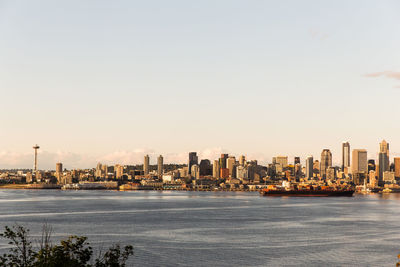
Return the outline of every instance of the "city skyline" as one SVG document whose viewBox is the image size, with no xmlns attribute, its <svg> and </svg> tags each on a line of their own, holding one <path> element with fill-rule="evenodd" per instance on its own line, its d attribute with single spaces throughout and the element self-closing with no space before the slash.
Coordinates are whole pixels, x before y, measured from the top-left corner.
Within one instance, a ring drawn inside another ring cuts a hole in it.
<svg viewBox="0 0 400 267">
<path fill-rule="evenodd" d="M 76 165 L 76 161 L 73 160 L 73 157 L 68 158 L 68 154 L 58 156 L 50 158 L 48 152 L 35 151 L 37 144 L 33 147 L 35 152 L 28 153 L 24 154 L 26 163 L 22 164 L 16 162 L 15 165 L 9 165 L 4 164 L 4 159 L 0 164 L 0 169 L 32 169 L 27 162 L 30 161 L 32 167 L 32 161 L 35 169 L 36 161 L 36 152 L 39 158 L 39 169 L 45 169 L 49 170 L 54 169 L 55 164 L 62 162 L 67 168 L 72 169 L 76 168 L 83 169 L 91 168 L 99 163 L 110 165 L 140 165 L 146 162 L 149 165 L 159 165 L 159 156 L 163 164 L 188 164 L 188 160 L 187 156 L 189 153 L 189 163 L 193 153 L 195 154 L 191 165 L 198 165 L 200 160 L 207 159 L 213 161 L 222 155 L 235 157 L 239 159 L 244 156 L 248 160 L 257 160 L 261 165 L 265 165 L 275 162 L 273 161 L 280 157 L 286 158 L 287 164 L 293 164 L 296 159 L 300 158 L 300 163 L 307 168 L 307 159 L 311 157 L 321 162 L 324 151 L 328 151 L 330 159 L 326 166 L 331 166 L 342 167 L 343 159 L 343 155 L 349 152 L 343 150 L 343 145 L 351 146 L 351 143 L 347 141 L 342 141 L 340 155 L 335 155 L 330 148 L 323 148 L 317 156 L 305 153 L 293 155 L 289 155 L 282 153 L 278 153 L 266 160 L 263 157 L 259 158 L 250 156 L 245 153 L 234 153 L 219 149 L 213 149 L 202 151 L 190 152 L 185 152 L 178 154 L 169 153 L 161 154 L 153 151 L 139 150 L 133 151 L 131 155 L 124 150 L 118 153 L 110 154 L 115 157 L 103 157 L 98 160 L 91 158 L 92 165 L 88 164 L 84 166 Z M 389 154 L 389 144 L 384 138 L 378 145 L 378 152 L 372 154 L 368 149 L 350 148 L 350 154 L 360 150 L 365 151 L 368 160 L 373 158 L 378 164 L 383 150 L 390 161 L 393 161 L 395 157 L 400 157 L 400 154 L 391 152 Z M 354 167 L 351 163 L 347 168 Z M 351 160 L 353 160 L 353 156 L 350 156 Z M 389 169 L 389 164 L 385 169 Z M 168 160 L 164 161 L 165 157 Z"/>
<path fill-rule="evenodd" d="M 165 162 L 186 162 L 187 151 L 198 151 L 199 155 L 243 154 L 267 163 L 276 155 L 299 156 L 303 159 L 309 155 L 317 157 L 325 147 L 332 151 L 334 164 L 340 165 L 341 141 L 348 140 L 352 146 L 366 148 L 371 158 L 379 151 L 375 144 L 384 138 L 391 142 L 391 155 L 400 154 L 399 126 L 393 122 L 400 93 L 400 55 L 397 51 L 400 45 L 398 1 L 335 1 L 327 4 L 317 1 L 203 1 L 193 5 L 183 1 L 155 1 L 147 2 L 123 1 L 116 3 L 98 2 L 95 6 L 81 1 L 65 1 L 56 5 L 51 1 L 2 1 L 0 5 L 0 31 L 2 38 L 0 45 L 0 95 L 2 102 L 0 141 L 0 167 L 32 167 L 31 152 L 27 148 L 40 143 L 41 166 L 50 167 L 60 161 L 81 168 L 92 166 L 100 161 L 112 163 L 139 162 L 145 154 L 165 156 Z"/>
</svg>

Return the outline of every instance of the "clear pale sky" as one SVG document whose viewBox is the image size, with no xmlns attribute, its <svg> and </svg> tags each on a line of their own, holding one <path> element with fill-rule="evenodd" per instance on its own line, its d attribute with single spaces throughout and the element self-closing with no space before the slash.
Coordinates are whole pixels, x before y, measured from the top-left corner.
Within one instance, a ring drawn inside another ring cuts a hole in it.
<svg viewBox="0 0 400 267">
<path fill-rule="evenodd" d="M 400 1 L 260 1 L 243 0 L 163 1 L 36 1 L 0 0 L 0 168 L 31 167 L 33 163 L 33 144 L 40 144 L 39 168 L 54 168 L 56 161 L 62 161 L 67 168 L 91 167 L 98 162 L 132 164 L 141 163 L 144 153 L 150 153 L 153 163 L 157 154 L 164 154 L 166 162 L 186 162 L 187 151 L 198 151 L 201 157 L 216 158 L 221 151 L 237 155 L 244 154 L 263 163 L 269 162 L 276 155 L 319 157 L 323 148 L 331 149 L 336 163 L 340 163 L 341 141 L 349 141 L 352 148 L 366 148 L 371 158 L 375 158 L 381 139 L 386 139 L 390 144 L 391 155 L 400 154 L 400 26 Z"/>
</svg>

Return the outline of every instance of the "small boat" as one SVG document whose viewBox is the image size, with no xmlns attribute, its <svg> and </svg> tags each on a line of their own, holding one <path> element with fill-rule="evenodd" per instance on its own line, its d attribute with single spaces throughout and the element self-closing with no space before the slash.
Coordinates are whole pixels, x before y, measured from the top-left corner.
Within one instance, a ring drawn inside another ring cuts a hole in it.
<svg viewBox="0 0 400 267">
<path fill-rule="evenodd" d="M 390 193 L 394 191 L 388 188 L 386 188 L 382 190 L 381 193 Z"/>
</svg>

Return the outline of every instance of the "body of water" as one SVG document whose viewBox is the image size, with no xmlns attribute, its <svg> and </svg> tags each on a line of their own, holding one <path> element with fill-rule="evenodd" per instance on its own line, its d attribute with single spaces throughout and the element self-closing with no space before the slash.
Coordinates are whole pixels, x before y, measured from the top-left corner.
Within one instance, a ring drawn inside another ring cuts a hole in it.
<svg viewBox="0 0 400 267">
<path fill-rule="evenodd" d="M 400 251 L 400 194 L 380 195 L 376 194 L 337 198 L 290 197 L 262 197 L 253 192 L 213 192 L 131 191 L 127 192 L 111 191 L 12 190 L 0 190 L 0 228 L 17 223 L 30 228 L 33 236 L 39 235 L 44 222 L 51 224 L 54 230 L 54 239 L 63 238 L 73 234 L 87 236 L 92 246 L 107 246 L 112 243 L 133 244 L 136 254 L 132 259 L 135 266 L 394 266 Z M 4 240 L 0 240 L 0 250 L 4 251 L 6 244 Z"/>
</svg>

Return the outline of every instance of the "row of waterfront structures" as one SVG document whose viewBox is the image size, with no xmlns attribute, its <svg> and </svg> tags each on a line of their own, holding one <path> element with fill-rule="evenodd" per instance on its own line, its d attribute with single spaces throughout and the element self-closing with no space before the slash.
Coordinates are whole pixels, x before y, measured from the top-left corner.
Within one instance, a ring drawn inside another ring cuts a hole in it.
<svg viewBox="0 0 400 267">
<path fill-rule="evenodd" d="M 389 155 L 389 145 L 384 139 L 380 144 L 380 149 L 377 159 L 369 159 L 365 149 L 355 149 L 351 151 L 349 142 L 342 142 L 342 166 L 332 166 L 332 152 L 328 149 L 323 149 L 319 160 L 311 156 L 307 157 L 303 166 L 299 157 L 295 157 L 290 164 L 287 156 L 277 156 L 272 159 L 272 163 L 265 165 L 258 164 L 257 160 L 249 160 L 243 155 L 238 158 L 228 154 L 223 154 L 216 160 L 204 159 L 200 160 L 196 152 L 189 152 L 187 164 L 165 164 L 162 154 L 157 159 L 157 165 L 150 165 L 150 156 L 145 154 L 143 164 L 137 165 L 123 165 L 117 164 L 110 166 L 100 163 L 93 169 L 75 169 L 71 170 L 63 169 L 63 163 L 57 163 L 55 170 L 38 170 L 37 151 L 40 147 L 35 144 L 34 168 L 30 170 L 2 170 L 0 176 L 0 183 L 6 184 L 55 185 L 71 185 L 65 188 L 81 188 L 77 186 L 70 186 L 74 184 L 100 183 L 104 185 L 108 182 L 123 189 L 172 189 L 237 190 L 256 190 L 272 184 L 281 184 L 288 181 L 292 184 L 324 186 L 343 186 L 352 185 L 373 188 L 394 188 L 400 189 L 400 158 L 394 157 L 391 163 Z M 108 189 L 110 184 L 106 184 Z"/>
</svg>

